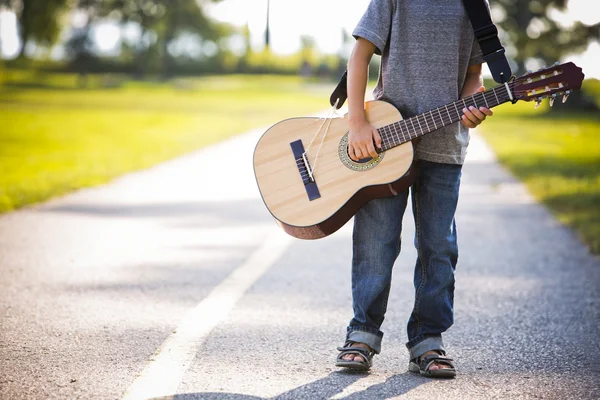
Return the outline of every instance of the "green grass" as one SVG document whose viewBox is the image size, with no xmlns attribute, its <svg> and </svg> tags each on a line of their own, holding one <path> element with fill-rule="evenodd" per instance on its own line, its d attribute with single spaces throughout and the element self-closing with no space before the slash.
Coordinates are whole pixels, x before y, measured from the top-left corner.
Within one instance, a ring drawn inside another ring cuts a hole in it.
<svg viewBox="0 0 600 400">
<path fill-rule="evenodd" d="M 121 174 L 146 167 L 256 127 L 267 126 L 285 118 L 305 115 L 327 108 L 329 93 L 333 86 L 310 83 L 295 77 L 249 76 L 210 77 L 178 80 L 166 83 L 138 82 L 126 81 L 121 77 L 90 77 L 90 89 L 78 89 L 75 75 L 42 74 L 34 72 L 4 70 L 3 84 L 0 88 L 0 212 L 5 212 L 80 188 L 104 183 Z"/>
<path fill-rule="evenodd" d="M 519 103 L 515 105 L 503 105 L 494 110 L 496 115 L 481 125 L 480 131 L 496 152 L 501 162 L 508 167 L 513 174 L 525 183 L 532 194 L 549 208 L 558 219 L 574 229 L 594 253 L 600 254 L 600 115 L 596 113 L 547 113 L 547 107 L 534 111 L 531 104 Z M 558 109 L 561 104 L 554 104 Z"/>
</svg>

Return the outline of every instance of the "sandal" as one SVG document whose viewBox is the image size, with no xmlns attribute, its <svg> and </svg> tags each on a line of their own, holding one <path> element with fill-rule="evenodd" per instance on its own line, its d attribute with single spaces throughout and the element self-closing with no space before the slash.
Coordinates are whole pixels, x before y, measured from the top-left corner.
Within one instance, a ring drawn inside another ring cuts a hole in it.
<svg viewBox="0 0 600 400">
<path fill-rule="evenodd" d="M 453 363 L 453 359 L 448 357 L 441 351 L 437 351 L 439 354 L 432 354 L 419 358 L 412 359 L 409 364 L 409 371 L 411 372 L 418 373 L 423 376 L 434 378 L 454 378 L 456 375 L 456 371 Z M 436 362 L 447 366 L 450 368 L 443 368 L 436 370 L 430 370 L 431 365 Z"/>
<path fill-rule="evenodd" d="M 375 353 L 373 350 L 368 350 L 361 347 L 352 347 L 355 342 L 347 341 L 343 347 L 339 347 L 336 349 L 340 352 L 337 357 L 335 366 L 339 367 L 350 368 L 352 369 L 363 370 L 365 371 L 370 369 L 372 365 L 372 360 Z M 356 355 L 363 357 L 363 361 L 351 361 L 343 359 L 344 356 L 349 355 L 347 354 Z"/>
</svg>

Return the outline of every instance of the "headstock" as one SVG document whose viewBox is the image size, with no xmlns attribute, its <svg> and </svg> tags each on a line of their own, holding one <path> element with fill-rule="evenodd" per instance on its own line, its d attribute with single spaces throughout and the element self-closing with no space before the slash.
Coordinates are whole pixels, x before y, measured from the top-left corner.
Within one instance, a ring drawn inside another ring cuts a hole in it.
<svg viewBox="0 0 600 400">
<path fill-rule="evenodd" d="M 574 63 L 569 62 L 558 65 L 558 63 L 551 67 L 542 69 L 536 72 L 529 73 L 516 79 L 512 82 L 512 93 L 515 99 L 527 101 L 536 100 L 536 109 L 544 98 L 549 98 L 550 105 L 552 106 L 556 97 L 563 95 L 563 104 L 571 92 L 580 89 L 584 78 L 584 75 L 581 68 L 577 67 Z"/>
</svg>

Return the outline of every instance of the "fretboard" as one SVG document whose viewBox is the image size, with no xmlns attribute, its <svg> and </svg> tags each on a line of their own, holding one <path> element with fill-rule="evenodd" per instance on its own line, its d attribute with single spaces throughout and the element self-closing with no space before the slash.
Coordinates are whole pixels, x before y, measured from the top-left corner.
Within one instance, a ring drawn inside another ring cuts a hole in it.
<svg viewBox="0 0 600 400">
<path fill-rule="evenodd" d="M 382 138 L 382 152 L 449 125 L 460 121 L 463 114 L 463 109 L 472 106 L 477 108 L 482 107 L 491 108 L 504 103 L 510 101 L 511 99 L 506 87 L 501 85 L 486 91 L 477 93 L 468 97 L 412 117 L 382 127 L 377 130 Z M 509 87 L 512 92 L 512 86 L 510 83 Z"/>
</svg>

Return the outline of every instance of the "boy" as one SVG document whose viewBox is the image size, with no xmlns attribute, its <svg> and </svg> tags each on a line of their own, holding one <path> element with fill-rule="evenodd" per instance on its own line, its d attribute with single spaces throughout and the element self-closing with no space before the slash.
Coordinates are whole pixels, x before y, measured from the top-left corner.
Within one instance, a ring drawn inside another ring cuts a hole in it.
<svg viewBox="0 0 600 400">
<path fill-rule="evenodd" d="M 372 0 L 353 33 L 357 40 L 348 64 L 348 82 L 349 154 L 353 160 L 375 156 L 382 139 L 365 118 L 364 105 L 369 63 L 374 53 L 382 56 L 379 78 L 374 94 L 375 99 L 386 101 L 396 106 L 405 118 L 425 112 L 483 90 L 481 70 L 483 59 L 461 0 Z M 429 377 L 455 377 L 453 359 L 447 358 L 441 336 L 453 323 L 454 272 L 458 256 L 454 216 L 457 204 L 461 171 L 469 138 L 468 128 L 473 128 L 493 113 L 488 108 L 463 109 L 462 124 L 450 125 L 424 136 L 416 148 L 415 156 L 419 164 L 419 176 L 411 188 L 416 231 L 415 244 L 418 254 L 414 275 L 415 303 L 407 328 L 410 357 L 409 370 Z M 363 206 L 355 216 L 353 238 L 352 283 L 354 317 L 347 328 L 346 343 L 339 350 L 336 366 L 360 369 L 370 369 L 373 355 L 380 353 L 383 334 L 380 329 L 385 314 L 390 287 L 392 268 L 400 250 L 401 225 L 408 198 L 407 191 L 396 196 L 372 200 Z"/>
</svg>

